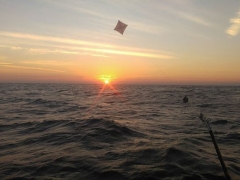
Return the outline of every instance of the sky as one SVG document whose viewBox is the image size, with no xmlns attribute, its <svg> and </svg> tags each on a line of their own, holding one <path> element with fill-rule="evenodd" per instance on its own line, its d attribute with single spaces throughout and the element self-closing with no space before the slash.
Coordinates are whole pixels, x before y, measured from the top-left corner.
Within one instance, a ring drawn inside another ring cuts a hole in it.
<svg viewBox="0 0 240 180">
<path fill-rule="evenodd" d="M 80 83 L 86 84 L 102 83 L 107 80 L 111 83 L 120 84 L 158 84 L 207 85 L 240 85 L 240 0 L 234 0 L 113 0 L 0 0 L 0 83 Z M 123 35 L 114 30 L 118 20 L 128 25 Z"/>
</svg>

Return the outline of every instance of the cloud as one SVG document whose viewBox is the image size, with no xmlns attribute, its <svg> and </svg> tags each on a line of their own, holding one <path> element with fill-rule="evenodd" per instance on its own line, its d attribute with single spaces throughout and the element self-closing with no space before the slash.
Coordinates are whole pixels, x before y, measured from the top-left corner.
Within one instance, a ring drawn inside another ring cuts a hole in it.
<svg viewBox="0 0 240 180">
<path fill-rule="evenodd" d="M 62 73 L 66 71 L 63 71 L 55 69 L 41 68 L 32 67 L 26 66 L 22 66 L 7 64 L 1 64 L 0 62 L 0 66 L 9 67 L 13 68 L 26 69 L 36 70 L 45 71 L 60 72 Z"/>
<path fill-rule="evenodd" d="M 15 50 L 21 50 L 23 48 L 19 47 L 13 47 L 10 49 Z"/>
<path fill-rule="evenodd" d="M 72 65 L 75 63 L 71 62 L 67 61 L 69 62 L 62 61 L 50 60 L 33 60 L 35 61 L 23 60 L 25 61 L 20 61 L 21 64 L 25 64 L 36 65 L 46 65 L 57 66 L 61 66 Z"/>
<path fill-rule="evenodd" d="M 35 48 L 31 48 L 27 49 L 29 48 L 23 48 L 26 50 L 30 53 L 34 54 L 38 53 L 36 54 L 48 54 L 52 53 L 63 54 L 79 54 L 79 52 L 73 51 L 62 50 L 56 49 L 51 50 L 53 49 L 43 49 Z"/>
<path fill-rule="evenodd" d="M 69 9 L 72 11 L 75 11 L 80 13 L 89 15 L 94 16 L 99 18 L 100 17 L 109 19 L 113 19 L 112 18 L 111 16 L 104 15 L 104 13 L 98 11 L 102 8 L 99 8 L 96 4 L 89 1 L 72 1 L 72 6 L 69 2 L 65 1 L 59 1 L 45 0 L 45 2 L 51 4 L 55 6 L 58 6 L 62 8 Z M 90 8 L 86 8 L 89 4 L 90 2 L 91 8 L 94 10 L 90 10 Z"/>
<path fill-rule="evenodd" d="M 13 50 L 17 50 L 15 51 L 22 50 L 29 52 L 27 53 L 34 54 L 53 54 L 51 53 L 56 54 L 79 54 L 79 52 L 74 51 L 70 51 L 59 49 L 54 49 L 38 48 L 32 48 L 16 47 L 12 47 L 9 49 Z M 10 48 L 8 47 L 6 46 L 6 48 Z"/>
<path fill-rule="evenodd" d="M 153 34 L 159 34 L 160 30 L 161 31 L 163 30 L 157 25 L 152 25 L 148 23 L 147 22 L 147 26 L 146 23 L 134 22 L 129 22 L 130 25 L 131 23 L 131 28 L 137 31 L 140 31 Z"/>
<path fill-rule="evenodd" d="M 80 51 L 97 53 L 101 53 L 102 58 L 106 54 L 124 55 L 130 56 L 143 57 L 153 58 L 166 59 L 172 59 L 176 57 L 172 55 L 170 55 L 170 53 L 160 53 L 156 51 L 143 49 L 129 49 L 125 47 L 116 47 L 116 49 L 97 48 L 87 47 L 66 46 L 65 46 L 59 46 L 59 48 L 65 48 L 69 50 L 71 49 L 75 51 L 79 50 Z M 93 54 L 91 55 L 95 55 L 97 54 Z M 123 50 L 118 50 L 121 49 Z M 137 51 L 134 51 L 135 50 Z"/>
<path fill-rule="evenodd" d="M 213 24 L 210 23 L 199 17 L 195 16 L 182 12 L 177 12 L 178 15 L 185 19 L 201 25 L 207 26 L 209 27 L 213 27 Z"/>
<path fill-rule="evenodd" d="M 192 1 L 186 0 L 176 1 L 164 0 L 167 2 L 173 3 L 173 5 L 171 6 L 167 5 L 164 3 L 163 3 L 159 6 L 155 6 L 161 9 L 159 10 L 164 10 L 170 13 L 175 15 L 176 16 L 186 20 L 189 21 L 193 22 L 193 23 L 209 27 L 213 27 L 214 25 L 214 24 L 210 22 L 203 18 L 196 15 L 195 15 L 198 10 L 199 10 L 199 7 L 197 7 L 198 9 L 195 9 L 194 13 L 190 13 L 189 11 L 182 11 L 178 9 L 182 9 L 183 7 L 188 9 L 192 8 L 191 9 L 194 7 L 191 8 Z M 178 8 L 172 8 L 176 5 L 181 6 Z M 202 14 L 204 13 L 199 13 Z"/>
<path fill-rule="evenodd" d="M 18 38 L 33 40 L 40 41 L 52 42 L 68 44 L 86 45 L 102 47 L 112 47 L 111 45 L 100 43 L 85 41 L 78 40 L 66 38 L 55 37 L 47 36 L 42 36 L 31 34 L 18 33 L 6 32 L 0 32 L 0 35 L 3 36 Z"/>
<path fill-rule="evenodd" d="M 168 53 L 160 53 L 159 51 L 155 51 L 143 49 L 139 49 L 137 50 L 129 47 L 115 46 L 114 45 L 91 42 L 83 41 L 72 39 L 63 38 L 59 37 L 43 36 L 31 34 L 16 33 L 8 32 L 0 32 L 0 35 L 5 36 L 30 40 L 39 41 L 59 43 L 66 44 L 64 45 L 52 45 L 56 49 L 36 48 L 11 47 L 12 50 L 26 50 L 31 53 L 39 53 L 43 54 L 52 53 L 76 54 L 80 54 L 84 52 L 93 52 L 94 54 L 98 53 L 102 53 L 102 55 L 108 54 L 123 55 L 141 57 L 154 58 L 165 59 L 169 59 L 176 58 Z M 47 44 L 44 45 L 47 46 L 52 46 L 48 44 Z"/>
<path fill-rule="evenodd" d="M 166 59 L 172 59 L 173 57 L 174 56 L 166 55 L 157 54 L 149 53 L 145 53 L 130 51 L 122 51 L 118 50 L 106 49 L 89 49 L 85 48 L 85 50 L 93 51 L 103 53 L 113 54 L 124 55 L 132 56 L 145 57 L 153 58 Z"/>
<path fill-rule="evenodd" d="M 240 28 L 240 10 L 237 14 L 237 17 L 232 19 L 230 19 L 231 24 L 232 23 L 230 27 L 226 30 L 226 33 L 230 35 L 231 36 L 235 36 L 239 34 Z"/>
<path fill-rule="evenodd" d="M 105 55 L 99 54 L 92 54 L 92 56 L 99 57 L 103 57 L 107 58 L 110 57 Z"/>
<path fill-rule="evenodd" d="M 0 62 L 0 66 L 3 65 L 10 65 L 12 63 Z"/>
</svg>

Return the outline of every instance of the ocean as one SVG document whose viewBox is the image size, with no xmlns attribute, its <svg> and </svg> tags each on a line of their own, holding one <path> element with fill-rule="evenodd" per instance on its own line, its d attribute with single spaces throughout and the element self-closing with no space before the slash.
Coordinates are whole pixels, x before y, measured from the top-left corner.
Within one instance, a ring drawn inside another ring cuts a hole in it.
<svg viewBox="0 0 240 180">
<path fill-rule="evenodd" d="M 0 180 L 7 180 L 129 180 L 225 180 L 222 169 L 207 128 L 199 118 L 200 113 L 211 119 L 210 123 L 230 176 L 235 180 L 240 179 L 240 87 L 236 86 L 168 86 L 146 85 L 92 85 L 48 84 L 0 84 Z M 184 104 L 182 99 L 186 94 L 190 101 Z"/>
</svg>

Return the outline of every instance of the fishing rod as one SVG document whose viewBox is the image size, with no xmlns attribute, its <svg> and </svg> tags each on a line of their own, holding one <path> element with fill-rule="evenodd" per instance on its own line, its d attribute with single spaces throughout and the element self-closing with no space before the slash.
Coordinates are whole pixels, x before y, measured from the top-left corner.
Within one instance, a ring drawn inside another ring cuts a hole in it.
<svg viewBox="0 0 240 180">
<path fill-rule="evenodd" d="M 222 156 L 217 143 L 214 135 L 210 125 L 209 122 L 211 119 L 204 117 L 204 116 L 201 112 L 199 117 L 202 121 L 203 122 L 205 123 L 207 127 L 211 137 L 216 151 L 221 164 L 223 170 L 226 178 L 226 180 L 232 180 L 229 174 L 225 164 L 223 160 Z"/>
</svg>

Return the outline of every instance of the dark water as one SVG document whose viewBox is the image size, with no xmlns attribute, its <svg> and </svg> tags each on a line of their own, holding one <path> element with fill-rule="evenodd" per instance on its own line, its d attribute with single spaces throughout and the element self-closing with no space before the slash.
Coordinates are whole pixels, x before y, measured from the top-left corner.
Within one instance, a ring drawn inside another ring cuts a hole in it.
<svg viewBox="0 0 240 180">
<path fill-rule="evenodd" d="M 142 86 L 120 85 L 111 88 L 108 84 L 103 90 L 101 85 L 81 85 L 27 84 L 0 84 L 0 179 L 23 179 L 76 180 L 80 179 L 93 180 L 103 179 L 126 180 L 154 180 L 158 179 L 169 180 L 223 180 L 224 176 L 212 142 L 206 127 L 198 118 L 200 112 L 212 119 L 211 124 L 213 130 L 230 175 L 234 179 L 240 179 L 240 87 L 200 86 Z M 188 105 L 183 104 L 182 99 L 187 94 L 189 98 Z"/>
</svg>

